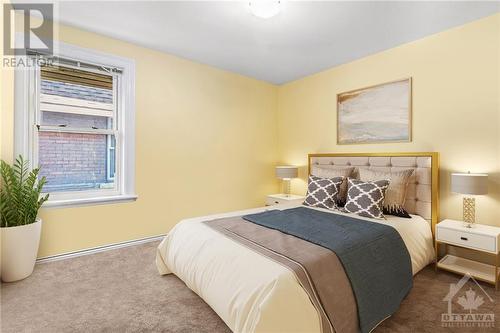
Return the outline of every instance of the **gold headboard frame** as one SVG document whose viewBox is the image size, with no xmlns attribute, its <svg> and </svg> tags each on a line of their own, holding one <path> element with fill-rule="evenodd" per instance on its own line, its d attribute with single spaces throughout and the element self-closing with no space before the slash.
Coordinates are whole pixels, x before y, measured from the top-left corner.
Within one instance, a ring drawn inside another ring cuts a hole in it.
<svg viewBox="0 0 500 333">
<path fill-rule="evenodd" d="M 342 158 L 369 157 L 409 157 L 407 158 L 416 157 L 429 157 L 431 161 L 431 217 L 430 219 L 433 236 L 435 232 L 435 227 L 438 222 L 439 214 L 439 153 L 435 152 L 397 152 L 395 153 L 313 153 L 308 155 L 308 174 L 311 174 L 311 163 L 312 159 L 325 157 L 326 158 L 333 158 L 337 157 Z"/>
</svg>

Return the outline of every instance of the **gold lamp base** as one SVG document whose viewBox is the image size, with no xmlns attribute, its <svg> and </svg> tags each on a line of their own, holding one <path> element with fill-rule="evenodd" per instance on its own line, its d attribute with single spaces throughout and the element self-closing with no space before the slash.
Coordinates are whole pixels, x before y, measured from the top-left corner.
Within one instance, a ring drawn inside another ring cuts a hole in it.
<svg viewBox="0 0 500 333">
<path fill-rule="evenodd" d="M 475 198 L 471 197 L 464 197 L 463 200 L 463 216 L 464 226 L 468 228 L 472 228 L 474 226 L 475 220 Z"/>
</svg>

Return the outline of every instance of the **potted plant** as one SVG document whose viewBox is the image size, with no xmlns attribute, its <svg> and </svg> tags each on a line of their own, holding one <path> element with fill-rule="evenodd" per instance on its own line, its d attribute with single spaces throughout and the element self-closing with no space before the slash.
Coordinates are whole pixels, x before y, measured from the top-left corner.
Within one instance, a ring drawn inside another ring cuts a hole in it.
<svg viewBox="0 0 500 333">
<path fill-rule="evenodd" d="M 0 193 L 0 220 L 1 242 L 1 277 L 4 282 L 11 282 L 26 278 L 32 273 L 36 259 L 39 245 L 42 220 L 37 217 L 38 210 L 47 199 L 49 195 L 41 196 L 42 189 L 46 181 L 45 176 L 38 180 L 39 167 L 29 171 L 28 162 L 19 156 L 12 167 L 2 160 L 0 167 L 1 182 Z"/>
</svg>

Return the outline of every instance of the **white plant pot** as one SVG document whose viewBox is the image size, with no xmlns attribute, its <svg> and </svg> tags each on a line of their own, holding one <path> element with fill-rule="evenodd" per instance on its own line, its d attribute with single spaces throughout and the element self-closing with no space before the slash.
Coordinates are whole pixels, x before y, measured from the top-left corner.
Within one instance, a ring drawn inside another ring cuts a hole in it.
<svg viewBox="0 0 500 333">
<path fill-rule="evenodd" d="M 40 239 L 42 220 L 37 218 L 36 222 L 31 224 L 12 227 L 0 228 L 1 236 L 1 279 L 5 282 L 11 282 L 20 280 L 29 276 L 33 271 L 38 251 Z"/>
</svg>

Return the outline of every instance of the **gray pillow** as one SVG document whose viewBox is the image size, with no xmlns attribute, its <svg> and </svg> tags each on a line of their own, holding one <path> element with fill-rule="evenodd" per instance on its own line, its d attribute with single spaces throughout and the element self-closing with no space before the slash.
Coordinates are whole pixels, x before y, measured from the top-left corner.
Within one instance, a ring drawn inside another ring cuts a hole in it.
<svg viewBox="0 0 500 333">
<path fill-rule="evenodd" d="M 344 177 L 327 178 L 323 178 L 310 175 L 308 182 L 308 189 L 306 198 L 303 204 L 306 206 L 317 207 L 331 209 L 335 209 L 336 207 L 335 201 Z"/>
<path fill-rule="evenodd" d="M 344 207 L 344 212 L 354 213 L 364 217 L 377 218 L 384 218 L 383 211 L 383 203 L 385 198 L 385 194 L 390 182 L 389 180 L 380 180 L 371 182 L 367 182 L 350 178 L 348 180 L 348 186 L 347 201 Z"/>
<path fill-rule="evenodd" d="M 339 194 L 336 199 L 336 206 L 344 206 L 346 201 L 347 195 L 347 179 L 353 176 L 354 167 L 334 166 L 322 166 L 314 165 L 311 170 L 311 174 L 318 177 L 325 178 L 329 178 L 344 177 L 343 182 L 340 187 Z"/>
</svg>

